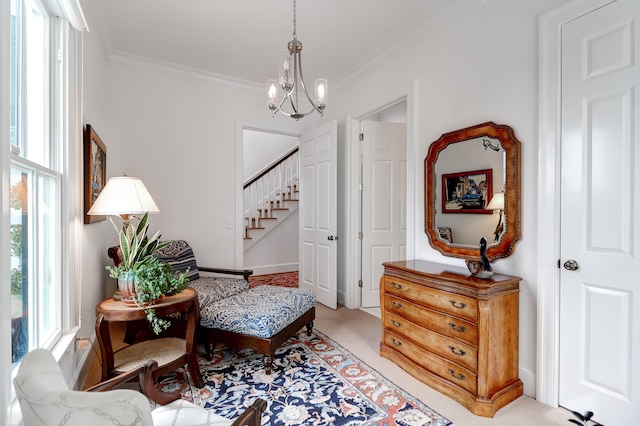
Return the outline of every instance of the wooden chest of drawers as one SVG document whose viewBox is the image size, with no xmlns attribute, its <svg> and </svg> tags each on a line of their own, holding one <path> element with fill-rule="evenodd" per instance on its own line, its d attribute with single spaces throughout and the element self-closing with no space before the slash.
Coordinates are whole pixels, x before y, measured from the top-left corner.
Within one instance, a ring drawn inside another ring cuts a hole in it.
<svg viewBox="0 0 640 426">
<path fill-rule="evenodd" d="M 384 263 L 384 273 L 380 282 L 383 334 L 379 353 L 394 362 L 418 379 L 459 402 L 476 415 L 492 417 L 497 410 L 522 395 L 524 386 L 518 377 L 519 278 L 497 274 L 489 279 L 481 279 L 471 276 L 466 269 L 418 260 Z"/>
</svg>

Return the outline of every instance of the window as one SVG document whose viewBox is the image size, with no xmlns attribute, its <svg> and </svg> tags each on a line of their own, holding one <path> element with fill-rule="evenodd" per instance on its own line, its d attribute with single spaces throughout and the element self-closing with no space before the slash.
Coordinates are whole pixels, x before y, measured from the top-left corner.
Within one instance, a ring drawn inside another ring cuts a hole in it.
<svg viewBox="0 0 640 426">
<path fill-rule="evenodd" d="M 10 59 L 10 140 L 11 146 L 10 169 L 10 234 L 11 300 L 11 357 L 14 368 L 28 350 L 39 347 L 51 348 L 62 334 L 62 237 L 61 233 L 62 201 L 62 118 L 58 107 L 61 96 L 61 64 L 58 54 L 61 39 L 58 20 L 51 18 L 40 0 L 11 0 Z"/>
</svg>

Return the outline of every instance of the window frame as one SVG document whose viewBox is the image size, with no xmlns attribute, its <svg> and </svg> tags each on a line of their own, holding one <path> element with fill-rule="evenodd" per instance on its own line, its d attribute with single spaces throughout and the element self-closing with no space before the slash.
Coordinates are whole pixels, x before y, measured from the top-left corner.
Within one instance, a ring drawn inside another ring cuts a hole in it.
<svg viewBox="0 0 640 426">
<path fill-rule="evenodd" d="M 80 278 L 82 274 L 82 193 L 81 183 L 82 165 L 81 161 L 82 149 L 82 30 L 87 29 L 79 4 L 75 3 L 73 22 L 80 17 L 84 27 L 74 30 L 65 15 L 64 6 L 73 3 L 67 0 L 34 0 L 49 17 L 48 44 L 46 48 L 53 52 L 50 56 L 49 68 L 56 70 L 48 77 L 60 87 L 56 96 L 50 96 L 46 105 L 52 121 L 61 123 L 57 126 L 47 126 L 47 136 L 52 140 L 59 140 L 61 145 L 56 157 L 51 159 L 52 170 L 20 158 L 18 150 L 11 148 L 10 96 L 0 97 L 0 138 L 4 152 L 0 157 L 2 168 L 0 191 L 2 206 L 0 232 L 0 330 L 0 355 L 0 423 L 17 424 L 22 421 L 12 382 L 17 370 L 12 367 L 11 359 L 10 258 L 10 171 L 14 164 L 25 164 L 38 170 L 36 176 L 58 179 L 58 184 L 55 196 L 58 208 L 58 215 L 55 226 L 60 239 L 57 261 L 60 286 L 59 309 L 57 315 L 58 329 L 54 336 L 40 346 L 50 349 L 63 368 L 68 381 L 77 380 L 80 359 L 75 354 L 75 338 L 80 328 L 81 297 Z M 0 5 L 0 93 L 9 93 L 10 84 L 11 32 L 11 2 L 2 1 Z"/>
</svg>

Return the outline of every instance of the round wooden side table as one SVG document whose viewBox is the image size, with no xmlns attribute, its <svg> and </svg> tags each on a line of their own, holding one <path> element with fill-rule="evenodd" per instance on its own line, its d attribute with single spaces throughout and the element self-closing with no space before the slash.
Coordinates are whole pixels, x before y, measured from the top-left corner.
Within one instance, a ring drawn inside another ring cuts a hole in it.
<svg viewBox="0 0 640 426">
<path fill-rule="evenodd" d="M 200 320 L 198 299 L 196 290 L 189 287 L 179 294 L 164 297 L 158 302 L 146 308 L 128 305 L 121 301 L 116 301 L 111 298 L 105 299 L 96 306 L 97 317 L 95 329 L 101 353 L 102 381 L 137 367 L 152 359 L 159 363 L 154 373 L 154 378 L 171 372 L 187 364 L 189 372 L 196 386 L 203 387 L 204 383 L 199 369 L 195 349 L 195 332 Z M 145 308 L 155 309 L 157 316 L 162 317 L 179 313 L 186 316 L 187 322 L 186 332 L 184 338 L 164 337 L 133 343 L 114 352 L 109 329 L 109 323 L 119 321 L 126 322 L 146 319 Z M 174 397 L 168 396 L 169 400 Z"/>
</svg>

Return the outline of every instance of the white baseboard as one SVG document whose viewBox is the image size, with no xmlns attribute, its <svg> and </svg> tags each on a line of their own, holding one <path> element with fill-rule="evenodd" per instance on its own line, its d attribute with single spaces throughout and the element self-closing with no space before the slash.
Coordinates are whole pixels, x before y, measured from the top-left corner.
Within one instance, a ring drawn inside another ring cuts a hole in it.
<svg viewBox="0 0 640 426">
<path fill-rule="evenodd" d="M 245 268 L 253 270 L 253 275 L 265 275 L 281 273 L 288 272 L 293 272 L 298 271 L 299 265 L 298 263 L 291 263 L 287 264 L 270 265 L 258 266 L 250 266 Z"/>
<path fill-rule="evenodd" d="M 381 308 L 379 307 L 360 307 L 359 309 L 369 314 L 381 319 Z"/>
<path fill-rule="evenodd" d="M 531 371 L 520 366 L 519 369 L 519 376 L 524 386 L 523 393 L 534 398 L 536 397 L 536 377 L 535 373 Z"/>
<path fill-rule="evenodd" d="M 96 358 L 96 351 L 93 349 L 97 347 L 97 339 L 95 333 L 93 333 L 87 346 L 83 350 L 83 352 L 79 360 L 73 377 L 71 381 L 70 386 L 72 389 L 81 390 L 83 387 L 86 381 L 93 363 Z"/>
</svg>

